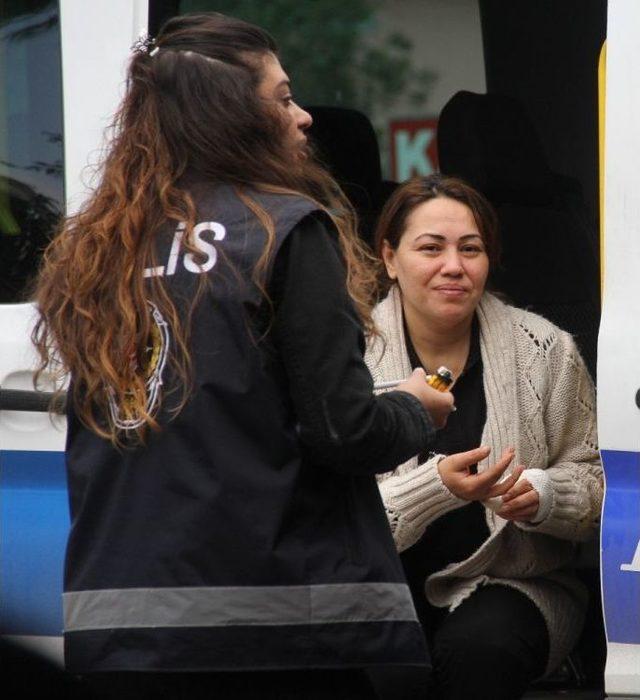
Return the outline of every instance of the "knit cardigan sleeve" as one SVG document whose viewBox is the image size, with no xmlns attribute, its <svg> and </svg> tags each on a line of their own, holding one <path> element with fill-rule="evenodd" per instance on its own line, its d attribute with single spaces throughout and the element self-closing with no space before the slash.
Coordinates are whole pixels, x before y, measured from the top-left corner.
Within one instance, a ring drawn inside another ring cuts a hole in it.
<svg viewBox="0 0 640 700">
<path fill-rule="evenodd" d="M 433 455 L 429 460 L 412 468 L 400 469 L 390 475 L 380 475 L 378 484 L 397 550 L 402 552 L 418 541 L 429 524 L 446 513 L 469 503 L 452 494 L 442 481 L 437 468 L 439 463 L 446 455 Z"/>
<path fill-rule="evenodd" d="M 376 476 L 394 540 L 398 551 L 403 551 L 419 540 L 428 525 L 446 513 L 468 503 L 453 495 L 442 482 L 437 467 L 444 455 L 433 455 L 426 462 L 418 464 L 417 456 L 400 465 L 392 472 Z M 406 350 L 402 320 L 401 298 L 393 289 L 374 311 L 375 322 L 382 332 L 382 336 L 370 338 L 365 359 L 375 383 L 408 377 L 412 369 Z M 384 389 L 375 393 L 385 393 Z"/>
<path fill-rule="evenodd" d="M 546 469 L 526 469 L 524 475 L 540 493 L 542 515 L 535 523 L 515 522 L 518 527 L 572 541 L 586 541 L 597 531 L 603 495 L 603 475 L 597 444 L 595 390 L 585 365 L 571 337 L 559 331 L 555 345 L 548 352 L 547 363 L 549 378 L 543 418 L 548 453 Z"/>
</svg>

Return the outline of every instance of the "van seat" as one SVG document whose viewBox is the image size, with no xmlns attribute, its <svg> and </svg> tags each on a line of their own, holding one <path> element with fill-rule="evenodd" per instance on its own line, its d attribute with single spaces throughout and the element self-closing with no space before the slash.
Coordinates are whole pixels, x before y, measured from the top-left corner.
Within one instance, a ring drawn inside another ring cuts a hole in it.
<svg viewBox="0 0 640 700">
<path fill-rule="evenodd" d="M 514 303 L 544 316 L 572 334 L 593 377 L 595 373 L 599 316 L 599 272 L 594 227 L 590 222 L 578 182 L 551 170 L 535 129 L 520 103 L 512 97 L 479 94 L 463 91 L 455 94 L 441 111 L 438 128 L 438 154 L 442 172 L 463 178 L 483 193 L 495 207 L 499 218 L 502 250 L 501 263 L 492 280 L 493 286 Z"/>
<path fill-rule="evenodd" d="M 373 234 L 379 213 L 384 203 L 397 184 L 382 179 L 380 153 L 376 133 L 370 121 L 366 115 L 354 109 L 328 106 L 305 106 L 314 120 L 309 132 L 310 139 L 316 150 L 318 158 L 329 170 L 340 185 L 357 212 L 360 222 L 360 235 L 370 246 L 373 242 Z"/>
</svg>

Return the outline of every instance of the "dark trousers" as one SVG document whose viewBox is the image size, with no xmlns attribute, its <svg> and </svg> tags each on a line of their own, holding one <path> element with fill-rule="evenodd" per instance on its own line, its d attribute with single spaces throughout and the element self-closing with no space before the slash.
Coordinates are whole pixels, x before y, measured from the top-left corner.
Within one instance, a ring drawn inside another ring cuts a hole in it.
<svg viewBox="0 0 640 700">
<path fill-rule="evenodd" d="M 323 670 L 247 672 L 237 673 L 149 673 L 123 672 L 88 674 L 83 680 L 91 698 L 97 700 L 375 700 L 375 694 L 364 671 L 358 670 L 330 670 Z"/>
<path fill-rule="evenodd" d="M 416 599 L 416 606 L 429 644 L 433 667 L 431 677 L 419 669 L 371 669 L 370 676 L 381 700 L 495 700 L 515 700 L 525 693 L 531 681 L 543 674 L 546 666 L 549 646 L 547 629 L 541 613 L 529 599 L 517 590 L 501 586 L 487 586 L 478 589 L 452 612 L 430 606 L 426 600 Z"/>
</svg>

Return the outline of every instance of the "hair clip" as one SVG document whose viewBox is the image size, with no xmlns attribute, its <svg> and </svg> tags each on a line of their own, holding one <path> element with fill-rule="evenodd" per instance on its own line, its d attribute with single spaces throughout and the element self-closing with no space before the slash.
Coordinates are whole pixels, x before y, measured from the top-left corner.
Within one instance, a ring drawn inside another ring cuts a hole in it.
<svg viewBox="0 0 640 700">
<path fill-rule="evenodd" d="M 158 51 L 158 47 L 154 48 L 155 44 L 155 38 L 148 35 L 143 35 L 132 45 L 131 50 L 135 53 L 144 54 L 152 56 Z"/>
</svg>

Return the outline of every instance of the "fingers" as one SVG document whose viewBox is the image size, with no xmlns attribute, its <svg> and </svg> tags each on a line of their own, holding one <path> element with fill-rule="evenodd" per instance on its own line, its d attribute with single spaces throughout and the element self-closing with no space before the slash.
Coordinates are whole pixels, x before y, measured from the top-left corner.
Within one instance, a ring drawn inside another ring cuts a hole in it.
<svg viewBox="0 0 640 700">
<path fill-rule="evenodd" d="M 437 467 L 442 481 L 449 491 L 456 496 L 465 500 L 480 500 L 474 480 L 478 477 L 471 474 L 470 467 L 486 457 L 491 450 L 487 447 L 483 446 L 466 452 L 456 453 L 447 457 L 440 461 Z"/>
<path fill-rule="evenodd" d="M 513 487 L 503 495 L 503 502 L 507 502 L 512 500 L 517 497 L 527 492 L 532 490 L 532 486 L 529 481 L 525 478 L 521 478 Z"/>
<path fill-rule="evenodd" d="M 515 485 L 523 471 L 523 467 L 520 465 L 513 469 L 512 473 L 509 475 L 502 481 L 492 486 L 488 493 L 489 497 L 501 496 L 507 492 Z"/>
<path fill-rule="evenodd" d="M 449 392 L 441 392 L 427 385 L 426 388 L 428 391 L 433 393 L 430 399 L 430 413 L 434 421 L 434 425 L 439 429 L 444 427 L 450 414 L 454 409 L 454 396 Z"/>
<path fill-rule="evenodd" d="M 532 489 L 526 493 L 519 496 L 504 504 L 501 510 L 508 512 L 515 512 L 521 509 L 526 509 L 533 505 L 537 511 L 539 504 L 539 493 L 534 489 Z"/>
<path fill-rule="evenodd" d="M 516 486 L 524 469 L 523 465 L 516 466 L 508 476 L 502 478 L 512 461 L 515 453 L 513 448 L 507 449 L 496 463 L 479 474 L 472 472 L 471 467 L 486 458 L 491 450 L 487 446 L 482 446 L 466 452 L 453 454 L 440 461 L 438 468 L 442 481 L 453 494 L 465 500 L 485 500 L 510 494 L 509 500 L 514 500 L 528 492 L 527 486 Z M 519 513 L 520 501 L 513 512 Z M 524 507 L 529 508 L 528 501 L 524 501 Z"/>
<path fill-rule="evenodd" d="M 535 516 L 539 507 L 539 495 L 537 491 L 531 487 L 528 491 L 509 500 L 497 513 L 500 517 L 510 520 L 529 520 Z"/>
<path fill-rule="evenodd" d="M 448 462 L 451 466 L 451 471 L 464 472 L 468 472 L 469 467 L 486 458 L 490 452 L 490 448 L 481 445 L 480 447 L 464 452 L 454 454 L 443 460 Z"/>
<path fill-rule="evenodd" d="M 397 390 L 404 391 L 413 395 L 419 400 L 430 415 L 436 428 L 442 428 L 446 423 L 447 419 L 453 408 L 454 400 L 453 395 L 449 392 L 441 392 L 428 385 L 426 381 L 426 374 L 422 368 L 416 368 L 407 380 L 398 385 Z"/>
<path fill-rule="evenodd" d="M 514 448 L 508 448 L 503 453 L 500 459 L 492 466 L 486 469 L 485 471 L 478 475 L 478 483 L 479 483 L 488 488 L 494 485 L 504 473 L 513 459 L 515 452 Z"/>
<path fill-rule="evenodd" d="M 497 511 L 497 515 L 505 520 L 517 522 L 531 522 L 536 515 L 538 508 L 534 506 L 532 506 L 525 509 L 520 509 L 517 511 Z"/>
</svg>

